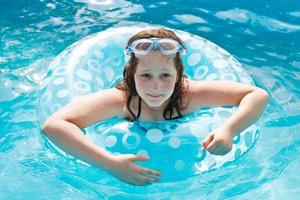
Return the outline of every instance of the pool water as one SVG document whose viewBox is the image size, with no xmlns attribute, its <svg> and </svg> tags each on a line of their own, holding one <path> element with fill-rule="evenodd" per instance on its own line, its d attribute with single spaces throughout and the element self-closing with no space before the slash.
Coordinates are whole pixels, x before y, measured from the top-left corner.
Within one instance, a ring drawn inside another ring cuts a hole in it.
<svg viewBox="0 0 300 200">
<path fill-rule="evenodd" d="M 300 3 L 296 0 L 278 2 L 274 0 L 263 1 L 219 1 L 213 0 L 167 1 L 83 0 L 39 1 L 1 0 L 0 5 L 0 112 L 0 199 L 206 199 L 297 199 L 300 195 L 300 157 L 299 110 L 300 102 Z M 48 147 L 38 128 L 36 112 L 37 108 L 38 88 L 47 75 L 48 66 L 52 59 L 71 44 L 89 35 L 114 26 L 129 26 L 141 24 L 158 24 L 192 33 L 208 39 L 227 50 L 241 62 L 245 71 L 250 74 L 257 85 L 267 90 L 272 97 L 265 112 L 257 124 L 260 128 L 260 135 L 254 147 L 245 155 L 232 164 L 214 171 L 178 181 L 158 183 L 145 187 L 138 187 L 125 184 L 95 168 L 61 156 Z"/>
</svg>

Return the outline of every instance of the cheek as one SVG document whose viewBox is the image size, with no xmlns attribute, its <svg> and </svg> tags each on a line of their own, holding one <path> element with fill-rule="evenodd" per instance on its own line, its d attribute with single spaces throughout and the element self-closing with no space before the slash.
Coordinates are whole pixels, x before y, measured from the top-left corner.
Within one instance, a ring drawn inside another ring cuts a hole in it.
<svg viewBox="0 0 300 200">
<path fill-rule="evenodd" d="M 147 82 L 139 80 L 140 79 L 135 79 L 135 82 L 136 88 L 141 88 L 147 86 Z"/>
<path fill-rule="evenodd" d="M 148 82 L 137 79 L 135 79 L 135 86 L 138 93 L 140 93 L 144 91 L 146 89 L 144 88 L 149 88 L 149 86 Z"/>
<path fill-rule="evenodd" d="M 175 87 L 176 82 L 176 78 L 163 82 L 163 84 L 162 84 L 164 88 L 168 88 L 171 89 Z"/>
<path fill-rule="evenodd" d="M 173 89 L 175 85 L 176 84 L 172 81 L 169 81 L 162 83 L 162 87 L 166 89 Z"/>
</svg>

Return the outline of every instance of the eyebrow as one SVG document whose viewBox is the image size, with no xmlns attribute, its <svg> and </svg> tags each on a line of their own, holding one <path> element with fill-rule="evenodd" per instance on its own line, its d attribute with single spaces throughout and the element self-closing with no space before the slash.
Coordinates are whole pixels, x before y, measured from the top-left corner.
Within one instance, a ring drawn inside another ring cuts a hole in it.
<svg viewBox="0 0 300 200">
<path fill-rule="evenodd" d="M 162 68 L 162 70 L 167 71 L 169 71 L 170 73 L 171 70 L 167 68 Z M 145 72 L 152 71 L 152 70 L 147 69 L 145 70 L 139 71 L 141 72 Z"/>
</svg>

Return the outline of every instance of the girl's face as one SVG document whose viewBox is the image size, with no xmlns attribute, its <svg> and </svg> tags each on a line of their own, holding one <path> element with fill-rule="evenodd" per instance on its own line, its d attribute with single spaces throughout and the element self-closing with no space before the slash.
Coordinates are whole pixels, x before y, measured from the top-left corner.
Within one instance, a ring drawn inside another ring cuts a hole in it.
<svg viewBox="0 0 300 200">
<path fill-rule="evenodd" d="M 138 63 L 135 75 L 134 76 L 135 84 L 138 95 L 139 95 L 150 109 L 157 110 L 162 109 L 163 104 L 168 100 L 173 93 L 177 77 L 177 72 L 175 68 L 174 62 L 174 58 L 171 56 L 167 56 L 162 54 L 158 51 L 153 51 L 148 54 L 144 56 L 137 57 L 138 59 Z"/>
</svg>

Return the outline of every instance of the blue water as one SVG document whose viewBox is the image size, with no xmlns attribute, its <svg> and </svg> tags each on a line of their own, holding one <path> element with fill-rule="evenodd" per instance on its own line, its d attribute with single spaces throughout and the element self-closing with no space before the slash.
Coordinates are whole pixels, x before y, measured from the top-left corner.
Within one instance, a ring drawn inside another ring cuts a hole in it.
<svg viewBox="0 0 300 200">
<path fill-rule="evenodd" d="M 300 104 L 300 5 L 298 0 L 280 1 L 273 0 L 265 1 L 218 1 L 214 0 L 166 1 L 126 1 L 122 0 L 112 1 L 83 0 L 69 1 L 48 1 L 0 0 L 0 7 L 0 167 L 0 199 L 153 199 L 297 199 L 300 195 L 300 158 L 299 110 Z M 164 25 L 171 28 L 180 29 L 201 36 L 214 42 L 234 55 L 242 64 L 244 68 L 252 77 L 257 85 L 267 90 L 272 96 L 266 111 L 258 123 L 261 132 L 257 142 L 251 151 L 231 165 L 218 170 L 181 181 L 155 184 L 147 187 L 135 187 L 124 184 L 95 168 L 69 160 L 53 152 L 46 145 L 38 127 L 36 114 L 38 87 L 46 76 L 47 68 L 52 59 L 72 43 L 89 35 L 113 26 L 126 25 L 130 26 L 144 23 Z"/>
</svg>

